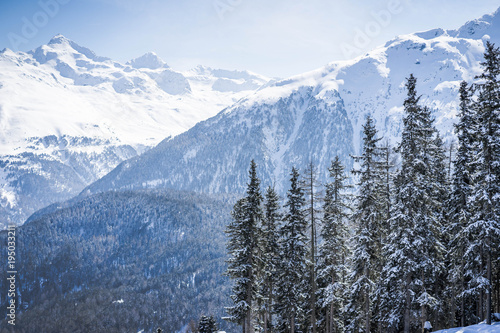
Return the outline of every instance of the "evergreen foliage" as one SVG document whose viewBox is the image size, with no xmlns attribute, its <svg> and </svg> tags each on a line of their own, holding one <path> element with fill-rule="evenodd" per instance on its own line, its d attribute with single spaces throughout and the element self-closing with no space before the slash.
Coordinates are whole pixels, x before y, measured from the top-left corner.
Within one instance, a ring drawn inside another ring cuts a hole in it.
<svg viewBox="0 0 500 333">
<path fill-rule="evenodd" d="M 199 333 L 214 333 L 218 332 L 217 324 L 215 319 L 212 315 L 208 316 L 202 315 L 199 321 L 198 330 Z"/>
<path fill-rule="evenodd" d="M 360 169 L 352 171 L 355 175 L 359 175 L 358 192 L 353 218 L 356 230 L 353 240 L 353 250 L 351 279 L 349 295 L 350 301 L 347 307 L 349 319 L 348 331 L 370 333 L 372 317 L 372 301 L 378 274 L 376 269 L 380 258 L 381 241 L 380 233 L 383 208 L 381 186 L 383 180 L 380 163 L 380 151 L 377 146 L 377 142 L 381 139 L 376 137 L 377 133 L 372 117 L 367 117 L 366 122 L 363 127 L 363 146 L 362 155 L 354 157 L 354 160 L 360 164 Z"/>
<path fill-rule="evenodd" d="M 345 173 L 345 169 L 337 155 L 329 168 L 330 182 L 326 184 L 326 190 L 323 208 L 324 213 L 322 221 L 323 228 L 321 234 L 323 241 L 320 247 L 319 256 L 318 278 L 319 294 L 318 302 L 324 318 L 321 327 L 321 331 L 328 333 L 339 332 L 343 332 L 345 325 L 344 310 L 345 300 L 348 296 L 346 290 L 348 285 L 347 280 L 348 270 L 347 259 L 350 255 L 347 243 L 349 234 L 348 229 L 348 220 L 351 207 L 350 202 L 351 198 L 347 192 L 350 187 L 347 183 L 349 178 Z"/>
<path fill-rule="evenodd" d="M 292 168 L 290 183 L 290 188 L 287 193 L 287 200 L 285 206 L 287 210 L 284 217 L 284 221 L 280 229 L 280 241 L 279 243 L 281 260 L 278 275 L 278 283 L 276 304 L 277 322 L 279 332 L 289 332 L 293 333 L 305 330 L 304 324 L 305 320 L 307 304 L 308 268 L 307 258 L 309 253 L 307 246 L 307 224 L 304 211 L 305 199 L 304 191 L 300 185 L 299 180 L 299 173 L 297 169 Z"/>
<path fill-rule="evenodd" d="M 231 297 L 233 301 L 234 305 L 226 309 L 229 315 L 228 320 L 234 322 L 243 326 L 245 333 L 249 333 L 253 332 L 255 323 L 253 313 L 255 305 L 254 302 L 257 298 L 257 285 L 259 274 L 259 255 L 261 254 L 259 250 L 259 239 L 261 235 L 260 231 L 262 216 L 262 209 L 261 205 L 263 199 L 260 192 L 260 181 L 257 176 L 256 165 L 252 159 L 249 172 L 249 181 L 245 197 L 237 202 L 232 214 L 233 219 L 226 231 L 229 239 L 227 247 L 230 255 L 228 261 L 228 268 L 226 274 L 234 280 L 233 293 Z"/>
</svg>

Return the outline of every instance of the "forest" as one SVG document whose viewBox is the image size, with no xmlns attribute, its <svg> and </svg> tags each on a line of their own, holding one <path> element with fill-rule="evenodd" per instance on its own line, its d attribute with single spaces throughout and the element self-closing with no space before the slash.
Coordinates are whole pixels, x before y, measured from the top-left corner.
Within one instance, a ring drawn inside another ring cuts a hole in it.
<svg viewBox="0 0 500 333">
<path fill-rule="evenodd" d="M 447 148 L 435 126 L 431 110 L 421 103 L 417 90 L 417 78 L 410 74 L 406 81 L 407 94 L 404 104 L 403 128 L 399 144 L 393 147 L 379 137 L 373 119 L 368 116 L 363 127 L 363 145 L 359 156 L 352 156 L 355 169 L 346 171 L 339 158 L 333 160 L 329 169 L 330 181 L 326 184 L 318 184 L 318 172 L 312 160 L 303 173 L 292 167 L 286 195 L 283 201 L 274 190 L 275 183 L 262 190 L 256 163 L 251 161 L 246 194 L 233 206 L 231 222 L 226 229 L 228 257 L 226 275 L 232 279 L 231 301 L 226 308 L 226 319 L 241 326 L 243 333 L 260 332 L 402 332 L 407 333 L 469 325 L 484 321 L 488 324 L 499 318 L 493 314 L 500 312 L 500 50 L 488 41 L 482 64 L 482 73 L 471 82 L 461 82 L 459 92 L 459 111 L 455 128 L 457 142 L 451 159 L 452 147 Z"/>
<path fill-rule="evenodd" d="M 224 313 L 222 306 L 229 296 L 228 279 L 222 275 L 225 269 L 225 239 L 223 231 L 229 219 L 231 205 L 234 201 L 231 196 L 210 197 L 194 193 L 162 190 L 108 192 L 55 205 L 40 212 L 17 230 L 17 268 L 19 272 L 16 299 L 18 314 L 15 327 L 6 323 L 7 296 L 2 292 L 0 316 L 0 332 L 152 332 L 159 328 L 166 332 L 196 329 L 203 314 L 214 315 L 221 329 L 231 331 L 233 324 L 218 320 Z M 0 289 L 7 290 L 7 270 L 0 270 Z M 6 242 L 7 232 L 1 231 L 0 242 Z M 1 258 L 6 258 L 7 247 L 0 248 Z"/>
</svg>

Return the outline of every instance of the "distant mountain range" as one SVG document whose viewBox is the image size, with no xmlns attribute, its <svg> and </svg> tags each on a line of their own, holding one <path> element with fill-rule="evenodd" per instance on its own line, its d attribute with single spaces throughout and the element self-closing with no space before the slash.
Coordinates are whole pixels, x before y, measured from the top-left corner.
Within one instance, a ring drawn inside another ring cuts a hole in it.
<svg viewBox="0 0 500 333">
<path fill-rule="evenodd" d="M 0 221 L 22 223 L 31 213 L 51 203 L 71 198 L 89 185 L 84 193 L 94 193 L 111 189 L 162 188 L 184 189 L 202 192 L 241 192 L 245 184 L 245 171 L 252 157 L 259 162 L 265 183 L 283 184 L 292 165 L 302 168 L 311 159 L 321 170 L 320 180 L 326 180 L 326 167 L 337 153 L 349 167 L 349 154 L 359 151 L 362 125 L 367 114 L 373 115 L 381 135 L 394 144 L 400 135 L 406 77 L 412 72 L 418 79 L 418 91 L 422 96 L 422 102 L 433 110 L 437 126 L 448 143 L 454 139 L 453 128 L 457 107 L 458 84 L 462 80 L 472 81 L 479 72 L 485 41 L 500 42 L 500 15 L 498 11 L 452 30 L 437 29 L 399 36 L 362 56 L 349 61 L 336 61 L 314 71 L 282 80 L 274 80 L 245 71 L 216 70 L 201 66 L 186 72 L 175 71 L 152 52 L 123 64 L 99 56 L 61 35 L 56 36 L 47 44 L 27 53 L 5 50 L 0 53 L 0 185 Z M 154 150 L 147 150 L 163 140 Z"/>
<path fill-rule="evenodd" d="M 430 107 L 436 120 L 437 127 L 448 144 L 454 140 L 453 125 L 456 120 L 459 84 L 463 80 L 472 81 L 481 70 L 480 63 L 483 59 L 484 45 L 487 40 L 498 43 L 500 39 L 500 11 L 467 23 L 457 30 L 436 29 L 397 37 L 383 45 L 353 60 L 333 62 L 317 70 L 268 84 L 212 118 L 173 138 L 169 138 L 142 155 L 123 162 L 113 171 L 87 188 L 84 194 L 120 189 L 169 188 L 211 193 L 227 192 L 238 193 L 244 190 L 246 183 L 246 171 L 252 158 L 257 161 L 264 184 L 276 184 L 283 195 L 291 166 L 303 169 L 310 160 L 318 166 L 320 181 L 327 181 L 327 168 L 335 155 L 339 155 L 348 168 L 352 162 L 349 155 L 359 151 L 361 143 L 361 132 L 365 117 L 370 114 L 374 119 L 380 136 L 393 145 L 398 141 L 402 127 L 403 102 L 406 95 L 405 80 L 412 72 L 417 78 L 417 90 L 422 96 L 421 103 Z"/>
<path fill-rule="evenodd" d="M 124 160 L 138 155 L 167 137 L 179 134 L 266 84 L 271 79 L 250 72 L 213 69 L 201 66 L 186 72 L 179 72 L 172 69 L 154 53 L 148 53 L 124 64 L 102 57 L 59 34 L 48 43 L 26 53 L 4 49 L 0 55 L 0 228 L 9 220 L 17 224 L 22 223 L 34 211 L 56 201 L 65 200 L 77 194 L 87 185 L 103 176 Z"/>
</svg>

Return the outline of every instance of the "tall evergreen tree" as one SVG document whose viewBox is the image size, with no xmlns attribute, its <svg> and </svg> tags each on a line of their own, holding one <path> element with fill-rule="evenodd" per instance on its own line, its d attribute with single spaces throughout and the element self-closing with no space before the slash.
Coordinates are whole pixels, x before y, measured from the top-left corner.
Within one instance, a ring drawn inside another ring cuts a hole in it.
<svg viewBox="0 0 500 333">
<path fill-rule="evenodd" d="M 416 79 L 411 74 L 407 81 L 408 95 L 404 102 L 405 113 L 402 140 L 399 148 L 402 161 L 401 169 L 396 179 L 395 201 L 390 222 L 391 231 L 384 248 L 385 257 L 387 261 L 382 272 L 382 279 L 379 292 L 384 308 L 387 312 L 384 319 L 387 330 L 409 333 L 412 328 L 422 327 L 424 322 L 428 320 L 428 309 L 434 310 L 439 301 L 433 287 L 442 268 L 441 222 L 437 213 L 439 205 L 436 201 L 434 171 L 436 151 L 433 123 L 429 109 L 420 107 L 416 91 Z M 413 317 L 418 317 L 422 324 L 412 321 Z"/>
<path fill-rule="evenodd" d="M 492 254 L 498 246 L 498 241 L 500 237 L 500 98 L 500 50 L 488 41 L 484 55 L 483 72 L 478 78 L 483 80 L 476 85 L 479 93 L 475 107 L 477 114 L 477 125 L 478 137 L 474 159 L 472 162 L 474 170 L 473 179 L 473 187 L 471 199 L 474 210 L 471 223 L 466 230 L 471 234 L 475 236 L 475 240 L 469 244 L 467 252 L 476 254 L 479 266 L 478 275 L 473 278 L 477 289 L 486 295 L 485 314 L 482 305 L 479 312 L 481 319 L 486 318 L 487 323 L 491 325 L 492 291 L 492 266 L 495 260 Z M 484 299 L 480 297 L 480 304 Z"/>
<path fill-rule="evenodd" d="M 446 207 L 449 197 L 449 187 L 447 166 L 447 158 L 444 144 L 439 134 L 436 130 L 434 138 L 428 148 L 430 173 L 429 182 L 431 200 L 432 217 L 435 221 L 434 229 L 436 228 L 433 236 L 437 238 L 442 245 L 433 249 L 436 252 L 428 254 L 437 264 L 428 280 L 430 290 L 435 298 L 434 304 L 429 304 L 433 309 L 432 321 L 445 324 L 450 318 L 450 313 L 457 311 L 452 303 L 453 293 L 451 293 L 450 286 L 447 279 L 447 269 L 446 246 L 449 242 L 450 236 L 442 231 L 448 224 L 448 216 Z M 450 327 L 446 325 L 442 327 Z"/>
<path fill-rule="evenodd" d="M 348 177 L 345 173 L 344 167 L 338 156 L 331 163 L 329 170 L 331 182 L 326 184 L 326 190 L 323 208 L 324 212 L 322 222 L 323 227 L 321 234 L 323 241 L 320 247 L 320 257 L 318 270 L 319 300 L 319 304 L 325 315 L 325 319 L 321 331 L 328 333 L 343 332 L 345 327 L 345 320 L 343 310 L 345 304 L 348 268 L 346 262 L 349 252 L 347 244 L 348 237 L 347 220 L 349 216 L 350 204 L 349 205 L 350 197 L 346 192 L 350 186 L 346 184 Z"/>
<path fill-rule="evenodd" d="M 382 176 L 380 161 L 380 151 L 377 146 L 379 139 L 372 117 L 368 116 L 363 127 L 363 151 L 361 156 L 354 157 L 355 161 L 361 164 L 360 169 L 352 172 L 359 176 L 357 201 L 353 218 L 356 224 L 353 246 L 352 270 L 351 277 L 352 281 L 350 293 L 351 299 L 348 305 L 348 310 L 350 318 L 349 331 L 370 333 L 372 318 L 372 303 L 374 288 L 377 277 L 377 263 L 380 258 L 380 251 L 381 247 L 379 233 L 381 229 L 382 194 L 381 190 Z"/>
<path fill-rule="evenodd" d="M 277 277 L 279 261 L 279 245 L 278 228 L 282 220 L 282 215 L 280 211 L 279 197 L 273 187 L 269 186 L 265 194 L 264 213 L 264 217 L 262 225 L 262 243 L 263 253 L 262 258 L 263 268 L 263 277 L 260 292 L 264 300 L 263 313 L 263 329 L 264 333 L 273 332 L 273 308 L 275 301 L 275 296 L 277 284 Z"/>
<path fill-rule="evenodd" d="M 378 233 L 379 239 L 379 253 L 383 255 L 383 247 L 386 242 L 386 238 L 390 231 L 390 227 L 389 222 L 391 217 L 392 207 L 392 202 L 394 194 L 394 181 L 395 171 L 394 169 L 397 164 L 397 157 L 394 153 L 394 149 L 387 139 L 379 148 L 381 157 L 380 163 L 381 175 L 380 200 L 381 208 L 380 214 L 381 216 Z M 373 302 L 374 321 L 377 325 L 376 331 L 380 333 L 384 332 L 384 314 L 388 310 L 383 308 L 386 306 L 380 293 L 381 289 L 381 280 L 379 274 Z M 376 271 L 380 273 L 383 269 L 386 263 L 385 256 L 380 255 L 376 263 Z"/>
<path fill-rule="evenodd" d="M 317 232 L 319 217 L 321 211 L 318 207 L 321 199 L 319 191 L 320 186 L 317 181 L 318 175 L 317 169 L 312 161 L 308 165 L 304 173 L 302 184 L 307 200 L 305 209 L 307 218 L 309 222 L 310 234 L 310 246 L 309 289 L 309 301 L 310 307 L 309 311 L 310 317 L 310 324 L 312 333 L 316 333 L 317 329 L 316 318 L 316 308 L 317 304 L 316 297 L 317 289 L 316 268 L 316 262 Z"/>
<path fill-rule="evenodd" d="M 305 199 L 304 192 L 299 183 L 299 172 L 294 168 L 292 168 L 291 177 L 291 186 L 287 193 L 287 201 L 285 205 L 287 209 L 283 224 L 280 229 L 280 257 L 281 261 L 278 276 L 278 281 L 276 310 L 278 322 L 280 332 L 288 332 L 303 331 L 306 329 L 304 326 L 307 304 L 308 267 L 307 258 L 308 253 L 307 242 L 307 224 L 304 211 Z"/>
<path fill-rule="evenodd" d="M 229 237 L 229 241 L 227 246 L 230 257 L 228 260 L 228 266 L 226 274 L 234 280 L 233 293 L 231 297 L 234 303 L 232 307 L 226 308 L 229 315 L 228 320 L 235 322 L 243 326 L 243 333 L 252 333 L 254 330 L 254 300 L 256 299 L 257 289 L 256 282 L 259 275 L 258 269 L 259 265 L 259 245 L 260 227 L 262 216 L 262 197 L 260 191 L 260 181 L 257 176 L 256 165 L 252 159 L 250 167 L 249 174 L 250 180 L 247 187 L 246 196 L 238 201 L 235 206 L 232 214 L 233 220 L 229 225 L 226 231 Z"/>
<path fill-rule="evenodd" d="M 471 165 L 473 148 L 475 133 L 475 118 L 472 112 L 471 88 L 468 86 L 467 82 L 463 81 L 460 86 L 459 94 L 460 94 L 459 122 L 455 125 L 455 131 L 457 135 L 458 145 L 454 162 L 454 168 L 451 183 L 451 192 L 447 204 L 449 224 L 445 228 L 445 234 L 449 235 L 449 240 L 447 248 L 447 261 L 449 265 L 448 281 L 450 282 L 451 294 L 451 302 L 454 308 L 458 302 L 460 326 L 466 326 L 469 322 L 465 319 L 471 315 L 471 310 L 467 306 L 469 298 L 466 292 L 466 272 L 465 267 L 466 263 L 465 252 L 465 247 L 469 240 L 464 230 L 469 226 L 471 219 L 471 211 L 468 202 L 471 195 Z M 453 318 L 449 321 L 452 326 L 455 322 L 454 316 L 456 311 L 452 311 Z"/>
</svg>

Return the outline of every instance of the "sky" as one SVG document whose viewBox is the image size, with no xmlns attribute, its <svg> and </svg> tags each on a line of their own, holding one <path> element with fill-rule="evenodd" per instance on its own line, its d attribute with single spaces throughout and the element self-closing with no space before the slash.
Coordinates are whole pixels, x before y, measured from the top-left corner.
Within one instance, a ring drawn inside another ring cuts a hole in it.
<svg viewBox="0 0 500 333">
<path fill-rule="evenodd" d="M 362 54 L 398 35 L 436 28 L 456 29 L 467 21 L 495 11 L 500 5 L 498 0 L 257 0 L 25 0 L 0 0 L 0 49 L 8 48 L 20 51 L 28 51 L 48 42 L 55 34 L 61 34 L 81 45 L 92 49 L 96 54 L 124 62 L 150 51 L 155 52 L 175 70 L 186 70 L 201 64 L 215 68 L 249 70 L 266 76 L 283 78 L 315 69 L 337 60 L 346 60 Z"/>
</svg>

